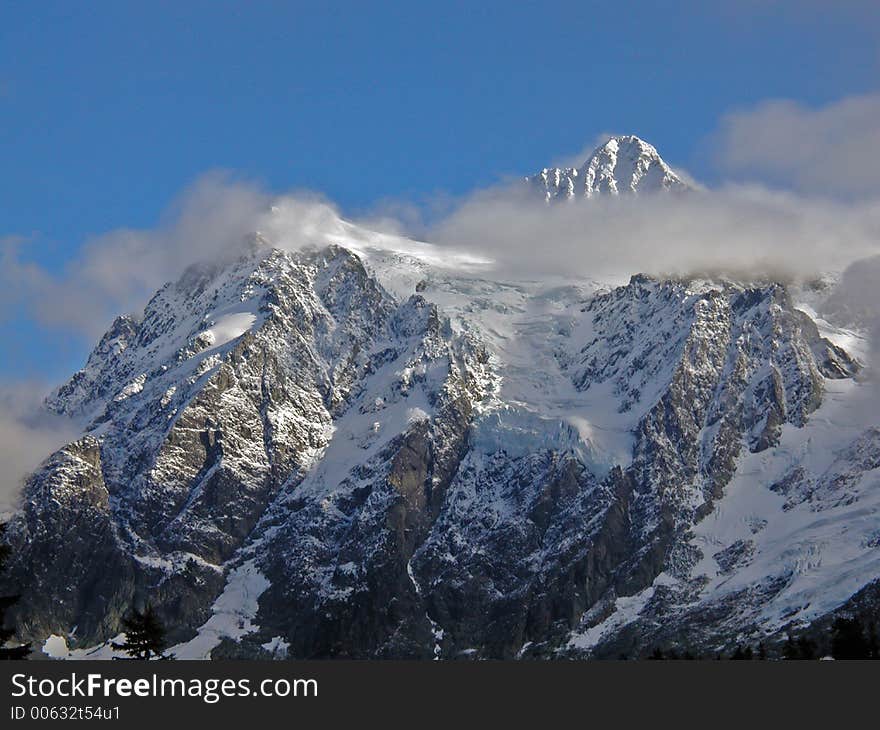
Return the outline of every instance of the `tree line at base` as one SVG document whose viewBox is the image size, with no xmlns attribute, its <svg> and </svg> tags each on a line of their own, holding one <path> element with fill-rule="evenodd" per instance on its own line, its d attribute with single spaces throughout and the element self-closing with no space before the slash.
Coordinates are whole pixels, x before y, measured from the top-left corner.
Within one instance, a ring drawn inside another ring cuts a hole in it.
<svg viewBox="0 0 880 730">
<path fill-rule="evenodd" d="M 164 653 L 165 645 L 165 630 L 158 616 L 151 605 L 147 604 L 143 610 L 133 609 L 122 622 L 125 636 L 124 641 L 110 644 L 114 649 L 127 654 L 128 658 L 146 660 L 158 658 L 169 659 Z M 10 644 L 16 633 L 15 628 L 7 625 L 6 613 L 19 599 L 18 595 L 0 596 L 0 660 L 16 660 L 25 659 L 32 653 L 31 644 Z M 3 540 L 6 524 L 0 524 L 0 574 L 2 574 L 11 552 L 10 546 Z"/>
<path fill-rule="evenodd" d="M 873 621 L 864 621 L 857 617 L 839 616 L 832 622 L 830 644 L 820 648 L 816 641 L 804 633 L 796 639 L 789 633 L 776 658 L 788 660 L 813 660 L 827 656 L 842 660 L 880 659 L 880 641 Z M 146 604 L 143 609 L 133 608 L 123 620 L 124 641 L 110 643 L 113 649 L 128 655 L 128 659 L 145 660 L 174 658 L 166 654 L 166 631 L 152 605 Z M 767 646 L 762 642 L 755 648 L 748 645 L 738 645 L 728 657 L 718 653 L 713 656 L 697 655 L 688 650 L 681 650 L 674 647 L 655 647 L 648 655 L 640 658 L 651 660 L 688 660 L 705 659 L 768 660 Z M 30 644 L 10 644 L 16 633 L 14 627 L 7 626 L 6 611 L 18 601 L 18 595 L 0 596 L 0 660 L 26 659 L 32 650 Z M 6 525 L 0 524 L 0 575 L 10 555 L 10 548 L 3 540 Z"/>
<path fill-rule="evenodd" d="M 802 635 L 796 639 L 789 633 L 777 658 L 785 660 L 814 660 L 826 657 L 830 657 L 836 660 L 855 660 L 880 659 L 880 644 L 874 622 L 864 622 L 857 617 L 846 617 L 840 616 L 835 619 L 831 626 L 830 644 L 822 652 L 818 643 L 806 635 Z M 689 651 L 680 652 L 675 647 L 663 649 L 656 646 L 646 658 L 650 660 L 692 660 L 699 659 L 764 660 L 769 659 L 766 645 L 762 642 L 755 648 L 748 645 L 737 645 L 732 653 L 726 656 L 719 652 L 713 656 L 695 655 Z"/>
</svg>

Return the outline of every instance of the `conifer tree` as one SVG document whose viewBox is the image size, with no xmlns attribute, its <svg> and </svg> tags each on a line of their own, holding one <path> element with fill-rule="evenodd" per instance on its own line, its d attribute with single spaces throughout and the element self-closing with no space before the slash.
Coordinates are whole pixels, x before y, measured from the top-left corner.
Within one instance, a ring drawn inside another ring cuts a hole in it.
<svg viewBox="0 0 880 730">
<path fill-rule="evenodd" d="M 31 650 L 30 644 L 7 647 L 7 642 L 14 637 L 15 630 L 11 628 L 6 628 L 6 622 L 5 615 L 7 610 L 18 601 L 18 596 L 0 596 L 0 660 L 25 659 Z M 11 551 L 10 547 L 2 541 L 6 525 L 0 525 L 0 573 L 1 575 Z"/>
<path fill-rule="evenodd" d="M 165 646 L 165 630 L 155 611 L 151 605 L 147 604 L 143 611 L 133 610 L 130 615 L 122 621 L 125 632 L 125 641 L 121 643 L 111 643 L 114 649 L 125 652 L 133 659 L 147 660 L 155 658 L 167 658 L 163 653 Z"/>
<path fill-rule="evenodd" d="M 817 651 L 816 643 L 805 636 L 801 636 L 798 640 L 797 645 L 798 658 L 804 660 L 812 660 L 816 659 Z"/>
<path fill-rule="evenodd" d="M 796 660 L 801 658 L 797 644 L 791 634 L 788 634 L 786 641 L 783 647 L 783 658 L 786 660 Z"/>
<path fill-rule="evenodd" d="M 878 644 L 878 638 L 875 624 L 871 622 L 868 629 L 868 654 L 870 659 L 880 659 L 880 644 Z"/>
<path fill-rule="evenodd" d="M 857 618 L 850 618 L 838 617 L 832 627 L 832 656 L 836 659 L 864 659 L 869 658 L 869 643 L 864 634 L 861 623 Z"/>
</svg>

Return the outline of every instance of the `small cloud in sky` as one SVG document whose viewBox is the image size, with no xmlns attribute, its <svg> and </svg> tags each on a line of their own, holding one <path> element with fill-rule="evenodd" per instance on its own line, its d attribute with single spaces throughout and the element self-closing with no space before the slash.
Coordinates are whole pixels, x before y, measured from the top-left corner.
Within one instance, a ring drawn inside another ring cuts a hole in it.
<svg viewBox="0 0 880 730">
<path fill-rule="evenodd" d="M 847 97 L 820 107 L 811 107 L 786 99 L 765 101 L 751 108 L 734 111 L 723 118 L 714 139 L 715 161 L 723 172 L 741 177 L 764 180 L 769 183 L 814 195 L 868 198 L 880 195 L 880 93 Z"/>
</svg>

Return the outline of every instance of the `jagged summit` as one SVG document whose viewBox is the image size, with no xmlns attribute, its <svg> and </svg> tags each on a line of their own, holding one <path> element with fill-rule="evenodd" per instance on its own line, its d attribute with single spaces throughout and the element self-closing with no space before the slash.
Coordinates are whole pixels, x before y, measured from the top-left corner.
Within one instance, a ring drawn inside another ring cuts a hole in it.
<svg viewBox="0 0 880 730">
<path fill-rule="evenodd" d="M 684 191 L 692 188 L 663 161 L 655 147 L 634 135 L 611 136 L 604 144 L 597 147 L 581 167 L 562 168 L 558 167 L 545 168 L 539 173 L 525 179 L 542 193 L 547 201 L 578 198 L 590 198 L 597 194 L 640 193 L 662 191 Z"/>
</svg>

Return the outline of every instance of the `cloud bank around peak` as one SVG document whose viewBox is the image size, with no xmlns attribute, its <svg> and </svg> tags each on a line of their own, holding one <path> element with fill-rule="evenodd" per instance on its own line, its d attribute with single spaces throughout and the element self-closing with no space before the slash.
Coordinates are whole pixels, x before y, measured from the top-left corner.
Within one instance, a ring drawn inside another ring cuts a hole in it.
<svg viewBox="0 0 880 730">
<path fill-rule="evenodd" d="M 158 287 L 168 281 L 177 279 L 185 268 L 193 263 L 227 257 L 240 251 L 250 233 L 265 232 L 291 248 L 302 244 L 312 232 L 327 227 L 338 219 L 335 209 L 310 192 L 285 197 L 282 209 L 274 205 L 279 199 L 253 183 L 237 180 L 226 174 L 208 173 L 183 191 L 152 229 L 116 229 L 86 241 L 75 257 L 55 272 L 29 261 L 27 246 L 33 244 L 17 236 L 0 240 L 0 303 L 4 312 L 21 312 L 42 326 L 76 332 L 91 340 L 103 333 L 116 314 L 138 312 Z"/>
<path fill-rule="evenodd" d="M 709 192 L 698 191 L 683 195 L 658 194 L 641 196 L 597 197 L 584 204 L 572 202 L 548 206 L 518 190 L 505 189 L 476 195 L 426 231 L 429 241 L 485 253 L 511 274 L 529 275 L 542 273 L 596 277 L 637 273 L 686 275 L 699 274 L 803 278 L 831 270 L 840 271 L 855 259 L 877 252 L 880 245 L 880 203 L 852 204 L 804 197 L 753 186 L 737 186 Z"/>
<path fill-rule="evenodd" d="M 857 199 L 798 191 L 811 157 L 832 158 L 835 134 L 824 134 L 831 142 L 822 150 L 789 144 L 785 162 L 774 164 L 775 174 L 789 173 L 788 193 L 758 184 L 729 185 L 710 191 L 699 189 L 687 195 L 599 196 L 586 203 L 547 205 L 519 180 L 425 207 L 384 203 L 362 222 L 367 226 L 488 257 L 504 275 L 528 277 L 549 274 L 585 277 L 626 276 L 633 273 L 751 275 L 770 277 L 806 277 L 829 270 L 841 271 L 854 260 L 878 253 L 880 230 L 880 165 L 863 167 L 858 177 L 866 190 L 877 188 L 878 194 Z M 60 268 L 45 269 L 29 261 L 26 240 L 0 240 L 0 304 L 5 313 L 23 313 L 41 326 L 80 333 L 88 343 L 95 340 L 119 313 L 139 311 L 159 285 L 177 278 L 188 264 L 235 254 L 249 234 L 259 230 L 275 245 L 292 249 L 346 232 L 337 210 L 323 198 L 307 192 L 277 196 L 253 184 L 216 173 L 206 175 L 185 190 L 151 230 L 117 229 L 85 242 L 75 259 Z M 796 110 L 807 128 L 851 129 L 852 137 L 866 140 L 875 132 L 863 115 L 876 100 L 866 97 L 854 105 L 848 99 L 822 110 L 800 110 L 795 104 L 774 102 L 725 118 L 718 132 L 727 163 L 743 169 L 758 148 L 776 149 L 778 118 Z M 773 157 L 761 155 L 764 165 Z"/>
<path fill-rule="evenodd" d="M 502 186 L 473 194 L 422 234 L 430 240 L 484 251 L 509 268 L 522 271 L 599 275 L 637 272 L 684 275 L 697 273 L 796 278 L 843 269 L 857 259 L 876 254 L 880 245 L 880 94 L 864 94 L 813 108 L 788 100 L 772 100 L 724 115 L 704 147 L 724 179 L 738 180 L 708 191 L 684 170 L 675 170 L 697 190 L 689 195 L 595 198 L 586 205 L 545 205 L 530 198 L 521 187 Z M 565 164 L 580 164 L 608 135 L 602 135 Z M 662 140 L 648 140 L 657 144 L 662 155 Z"/>
<path fill-rule="evenodd" d="M 419 206 L 387 200 L 364 221 L 366 225 L 487 256 L 512 275 L 569 274 L 580 276 L 713 272 L 732 274 L 762 272 L 768 276 L 806 276 L 830 269 L 841 270 L 856 259 L 876 253 L 880 235 L 880 94 L 867 94 L 812 109 L 791 101 L 770 101 L 725 115 L 711 139 L 719 168 L 745 180 L 761 180 L 678 196 L 595 198 L 585 205 L 569 204 L 548 206 L 517 180 L 455 200 L 445 199 Z M 84 242 L 75 258 L 62 267 L 43 268 L 31 262 L 26 239 L 0 239 L 0 305 L 7 316 L 23 314 L 43 326 L 76 332 L 93 341 L 120 312 L 137 312 L 159 285 L 178 277 L 188 264 L 233 254 L 250 232 L 261 231 L 276 245 L 291 248 L 319 241 L 325 233 L 343 233 L 337 209 L 311 192 L 277 196 L 252 183 L 214 172 L 188 186 L 152 230 L 118 229 Z M 579 165 L 609 136 L 603 133 L 567 163 Z M 662 140 L 647 140 L 657 144 L 662 154 Z"/>
</svg>

